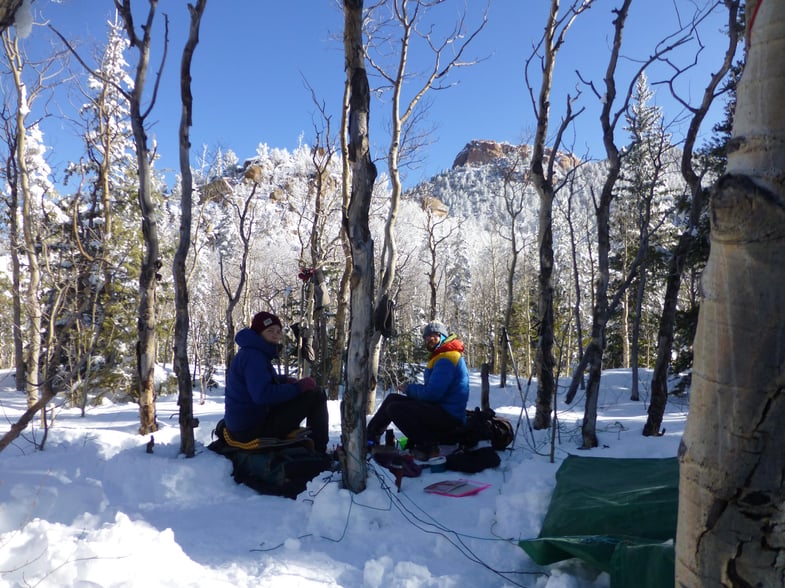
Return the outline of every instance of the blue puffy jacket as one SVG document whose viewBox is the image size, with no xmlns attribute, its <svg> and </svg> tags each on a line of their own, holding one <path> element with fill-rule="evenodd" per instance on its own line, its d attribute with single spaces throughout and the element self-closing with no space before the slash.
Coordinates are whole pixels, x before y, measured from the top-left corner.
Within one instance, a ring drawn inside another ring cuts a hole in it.
<svg viewBox="0 0 785 588">
<path fill-rule="evenodd" d="M 256 332 L 248 327 L 236 333 L 235 341 L 240 348 L 231 363 L 227 376 L 225 390 L 225 425 L 230 432 L 238 432 L 257 427 L 266 419 L 270 406 L 285 402 L 300 394 L 298 383 L 284 383 L 273 367 L 273 359 L 277 357 L 277 347 L 267 342 Z"/>
<path fill-rule="evenodd" d="M 424 401 L 438 404 L 461 423 L 465 423 L 466 415 L 466 409 L 469 393 L 469 376 L 467 367 L 463 356 L 464 344 L 452 334 L 447 338 L 433 351 L 424 371 L 424 384 L 413 383 L 408 385 L 405 392 L 407 396 Z"/>
</svg>

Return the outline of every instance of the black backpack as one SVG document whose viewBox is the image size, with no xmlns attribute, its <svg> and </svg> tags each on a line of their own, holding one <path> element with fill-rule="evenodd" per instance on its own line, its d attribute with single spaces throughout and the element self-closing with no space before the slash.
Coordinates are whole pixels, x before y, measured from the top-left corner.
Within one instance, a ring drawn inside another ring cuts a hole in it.
<svg viewBox="0 0 785 588">
<path fill-rule="evenodd" d="M 500 451 L 505 449 L 514 442 L 514 429 L 510 421 L 503 417 L 497 416 L 493 410 L 489 408 L 484 410 L 477 407 L 473 411 L 466 410 L 466 423 L 459 431 L 459 444 L 466 449 L 476 446 L 481 441 L 489 441 L 494 450 Z"/>
<path fill-rule="evenodd" d="M 331 469 L 332 463 L 330 458 L 313 450 L 313 442 L 307 438 L 296 438 L 288 440 L 270 440 L 260 439 L 253 449 L 241 449 L 226 442 L 224 422 L 220 420 L 213 434 L 217 437 L 207 448 L 232 461 L 233 467 L 232 476 L 236 483 L 242 483 L 262 494 L 282 496 L 293 499 L 305 489 L 308 482 L 321 473 Z"/>
</svg>

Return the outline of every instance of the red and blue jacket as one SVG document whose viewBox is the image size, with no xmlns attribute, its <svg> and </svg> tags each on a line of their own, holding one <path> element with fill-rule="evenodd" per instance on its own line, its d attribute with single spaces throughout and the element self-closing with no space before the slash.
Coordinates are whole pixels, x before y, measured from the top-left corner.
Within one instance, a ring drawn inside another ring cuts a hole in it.
<svg viewBox="0 0 785 588">
<path fill-rule="evenodd" d="M 407 387 L 405 392 L 407 396 L 420 400 L 438 404 L 461 423 L 465 422 L 467 405 L 469 393 L 469 376 L 467 367 L 463 357 L 464 345 L 455 335 L 450 335 L 432 352 L 423 374 L 424 384 L 411 383 Z"/>
</svg>

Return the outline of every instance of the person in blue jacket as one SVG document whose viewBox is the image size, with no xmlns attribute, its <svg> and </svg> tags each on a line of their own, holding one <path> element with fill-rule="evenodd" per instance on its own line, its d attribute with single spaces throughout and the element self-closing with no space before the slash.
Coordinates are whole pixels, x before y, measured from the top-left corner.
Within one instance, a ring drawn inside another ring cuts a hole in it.
<svg viewBox="0 0 785 588">
<path fill-rule="evenodd" d="M 424 345 L 431 354 L 423 374 L 425 383 L 408 383 L 398 387 L 402 394 L 391 394 L 386 397 L 367 425 L 367 435 L 371 445 L 379 445 L 383 433 L 392 421 L 406 437 L 416 453 L 427 458 L 438 456 L 438 442 L 465 423 L 469 389 L 469 374 L 463 354 L 464 344 L 439 321 L 427 323 L 423 330 Z"/>
<path fill-rule="evenodd" d="M 259 437 L 275 437 L 284 439 L 305 420 L 316 450 L 326 454 L 328 439 L 328 415 L 325 392 L 317 387 L 315 380 L 309 377 L 298 380 L 278 375 L 272 361 L 277 357 L 282 336 L 282 325 L 279 317 L 267 312 L 261 312 L 254 315 L 250 328 L 241 329 L 234 338 L 240 349 L 231 362 L 226 381 L 224 423 L 233 440 L 243 443 L 251 441 Z"/>
</svg>

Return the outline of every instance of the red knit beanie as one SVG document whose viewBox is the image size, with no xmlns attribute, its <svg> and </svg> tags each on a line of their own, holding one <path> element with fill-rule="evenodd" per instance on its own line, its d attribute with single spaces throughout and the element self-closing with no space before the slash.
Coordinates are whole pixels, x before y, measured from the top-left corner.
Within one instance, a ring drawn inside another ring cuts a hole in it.
<svg viewBox="0 0 785 588">
<path fill-rule="evenodd" d="M 282 328 L 282 323 L 278 317 L 268 312 L 259 312 L 254 316 L 250 327 L 259 334 L 266 329 L 274 325 L 276 325 Z"/>
</svg>

